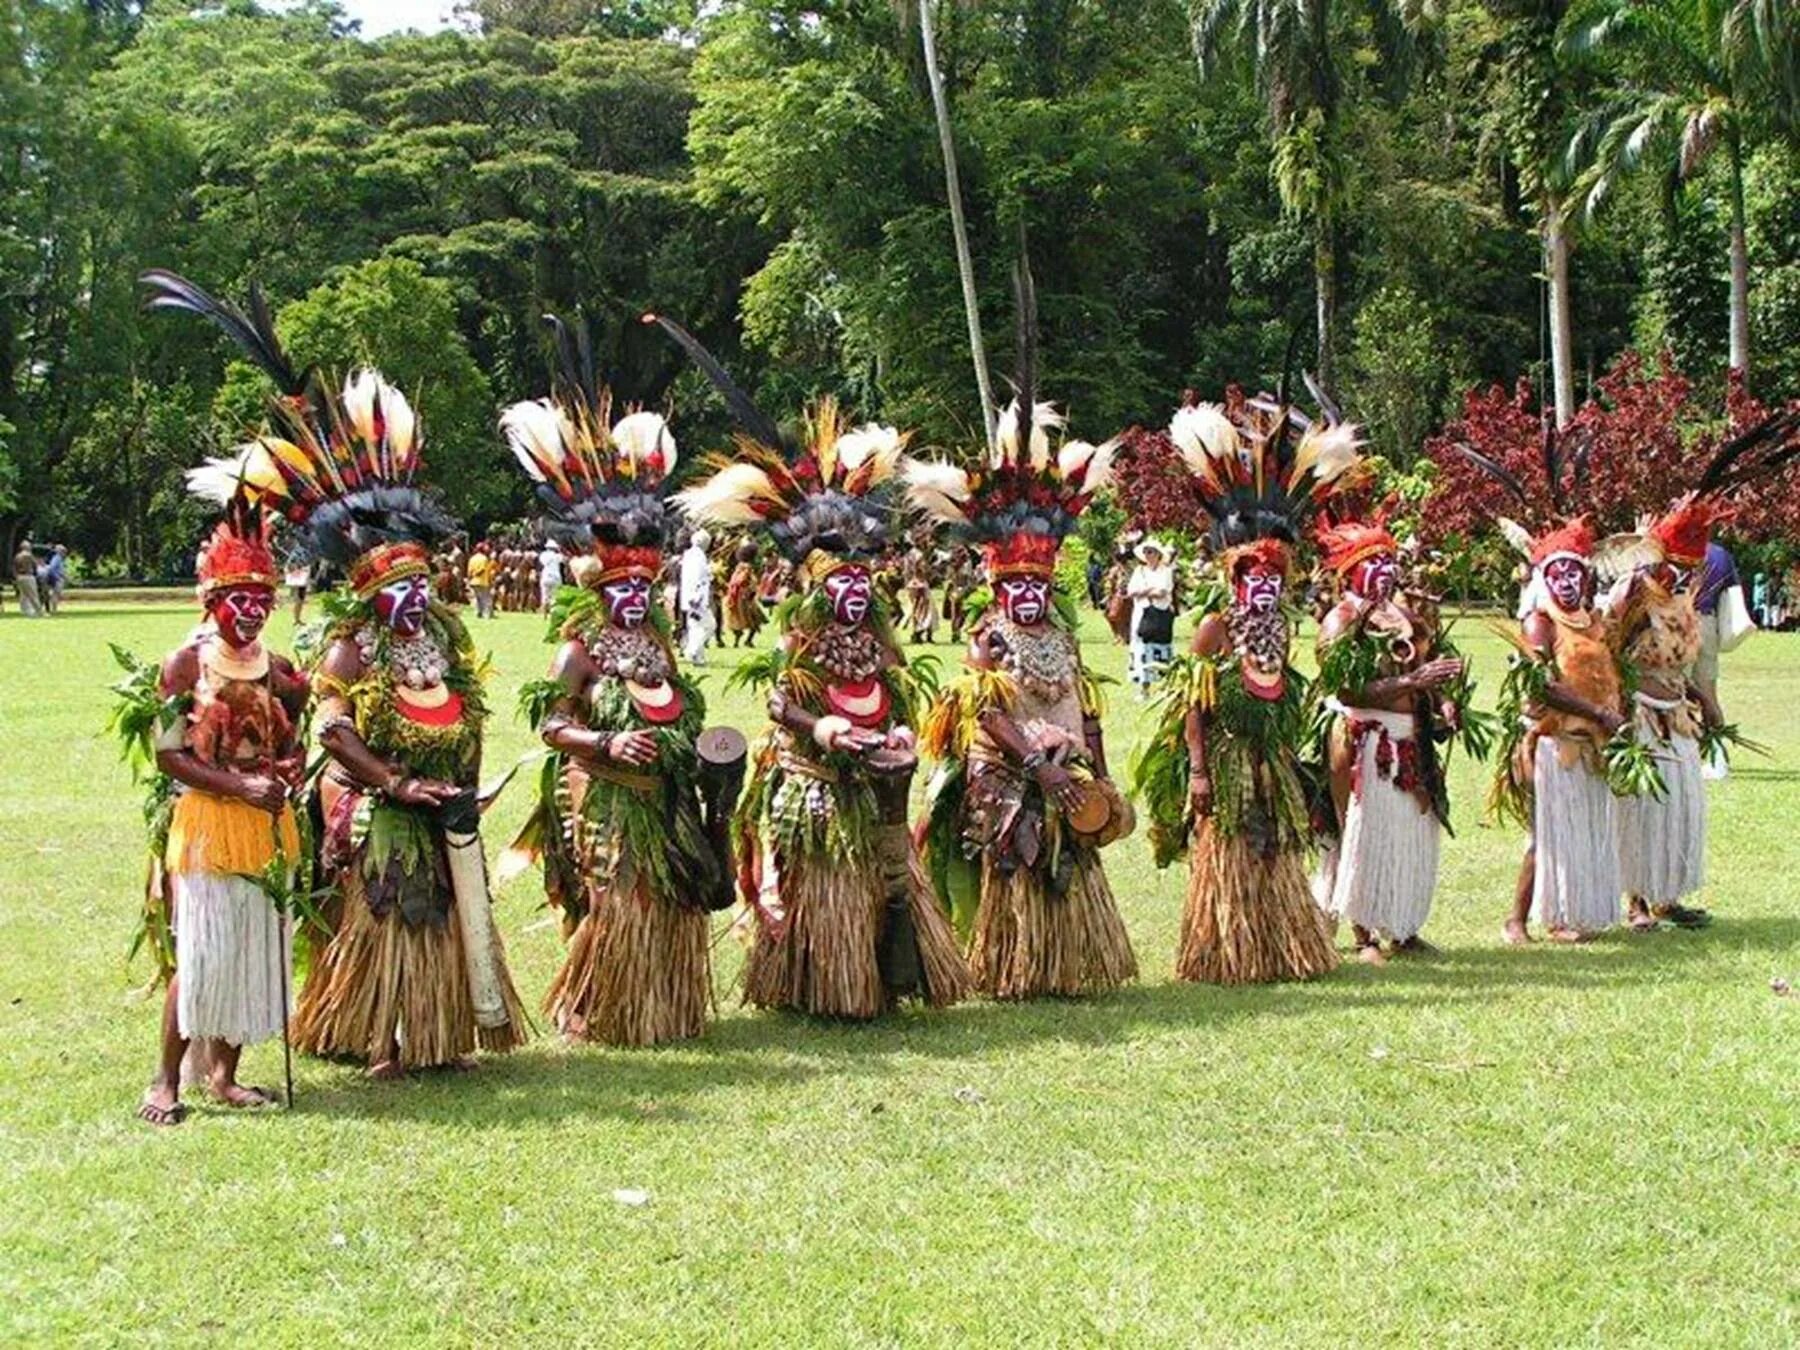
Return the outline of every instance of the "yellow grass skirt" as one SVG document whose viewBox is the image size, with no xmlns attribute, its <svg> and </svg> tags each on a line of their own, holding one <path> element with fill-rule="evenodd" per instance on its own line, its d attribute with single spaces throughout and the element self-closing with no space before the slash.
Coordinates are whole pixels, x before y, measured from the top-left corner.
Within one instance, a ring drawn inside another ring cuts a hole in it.
<svg viewBox="0 0 1800 1350">
<path fill-rule="evenodd" d="M 293 809 L 286 805 L 277 817 L 245 801 L 189 789 L 180 793 L 175 802 L 164 857 L 164 868 L 171 874 L 210 872 L 250 876 L 260 875 L 275 858 L 278 833 L 283 854 L 291 863 L 298 860 L 300 845 Z"/>
<path fill-rule="evenodd" d="M 339 873 L 343 917 L 333 938 L 315 964 L 300 998 L 292 1026 L 293 1043 L 300 1051 L 325 1057 L 350 1056 L 372 1064 L 386 1059 L 397 1040 L 401 1064 L 407 1069 L 447 1065 L 477 1050 L 508 1051 L 526 1042 L 528 1022 L 494 934 L 507 1024 L 483 1029 L 476 1022 L 459 922 L 453 911 L 443 924 L 407 925 L 396 906 L 377 919 L 367 904 L 360 853 Z"/>
<path fill-rule="evenodd" d="M 587 909 L 569 941 L 566 959 L 545 1000 L 545 1009 L 559 1029 L 580 1022 L 585 1039 L 611 1044 L 645 1046 L 698 1036 L 703 1033 L 711 994 L 708 913 L 656 898 L 642 882 L 629 890 L 612 884 L 613 869 L 599 876 L 590 871 L 586 885 Z"/>
<path fill-rule="evenodd" d="M 1338 963 L 1328 920 L 1314 901 L 1303 855 L 1290 849 L 1268 857 L 1254 853 L 1242 839 L 1218 835 L 1210 821 L 1202 821 L 1195 836 L 1176 973 L 1180 980 L 1231 985 L 1309 978 L 1332 970 Z"/>
<path fill-rule="evenodd" d="M 1106 992 L 1136 978 L 1137 962 L 1096 850 L 1078 848 L 1068 892 L 1060 897 L 1050 894 L 1032 868 L 1003 874 L 990 859 L 983 864 L 980 900 L 969 961 L 977 988 L 995 999 L 1014 1000 L 1045 996 L 1080 996 Z"/>
</svg>

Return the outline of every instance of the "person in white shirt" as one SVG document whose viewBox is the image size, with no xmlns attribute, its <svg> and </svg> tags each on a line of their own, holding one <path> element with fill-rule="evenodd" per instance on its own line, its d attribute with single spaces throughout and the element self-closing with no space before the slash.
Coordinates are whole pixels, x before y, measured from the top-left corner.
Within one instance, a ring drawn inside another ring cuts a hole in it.
<svg viewBox="0 0 1800 1350">
<path fill-rule="evenodd" d="M 1139 562 L 1127 581 L 1127 594 L 1133 603 L 1130 627 L 1130 677 L 1141 697 L 1146 697 L 1149 689 L 1172 658 L 1172 636 L 1174 613 L 1174 572 L 1169 552 L 1159 540 L 1145 539 L 1134 549 Z"/>
<path fill-rule="evenodd" d="M 563 581 L 564 555 L 555 540 L 549 540 L 538 556 L 539 566 L 539 587 L 540 609 L 545 612 L 549 611 L 556 593 Z"/>
<path fill-rule="evenodd" d="M 679 607 L 684 626 L 682 646 L 687 660 L 697 666 L 706 664 L 705 651 L 713 633 L 712 572 L 707 550 L 711 535 L 702 528 L 693 533 L 689 546 L 682 556 L 679 574 Z"/>
</svg>

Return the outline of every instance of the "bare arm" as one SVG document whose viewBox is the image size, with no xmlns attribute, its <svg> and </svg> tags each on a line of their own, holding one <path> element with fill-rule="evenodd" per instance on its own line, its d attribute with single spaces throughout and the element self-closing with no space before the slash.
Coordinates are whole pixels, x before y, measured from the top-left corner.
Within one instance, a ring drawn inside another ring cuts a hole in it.
<svg viewBox="0 0 1800 1350">
<path fill-rule="evenodd" d="M 248 773 L 204 761 L 184 744 L 179 748 L 158 749 L 156 759 L 159 770 L 183 785 L 213 795 L 241 800 L 271 813 L 278 812 L 286 800 L 286 785 L 271 773 Z M 171 655 L 162 668 L 160 687 L 165 698 L 191 693 L 199 680 L 198 650 L 190 645 Z"/>
<path fill-rule="evenodd" d="M 358 783 L 408 805 L 435 806 L 457 794 L 455 785 L 409 776 L 404 764 L 386 760 L 368 747 L 345 708 L 327 719 L 320 733 L 320 742 L 328 754 Z M 335 640 L 320 668 L 325 681 L 346 688 L 356 683 L 364 673 L 363 659 L 355 643 L 346 637 Z M 343 708 L 341 694 L 328 702 Z"/>
<path fill-rule="evenodd" d="M 610 732 L 588 728 L 580 717 L 581 703 L 597 673 L 584 645 L 572 640 L 559 649 L 550 673 L 563 685 L 564 694 L 546 721 L 540 736 L 550 748 L 593 762 L 609 760 L 639 766 L 653 764 L 658 754 L 655 733 L 645 730 Z"/>
</svg>

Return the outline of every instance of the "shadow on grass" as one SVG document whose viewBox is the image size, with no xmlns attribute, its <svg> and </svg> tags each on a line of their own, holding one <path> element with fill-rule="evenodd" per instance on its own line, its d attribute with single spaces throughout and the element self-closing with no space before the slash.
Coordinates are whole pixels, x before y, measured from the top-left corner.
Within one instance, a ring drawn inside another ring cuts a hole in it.
<svg viewBox="0 0 1800 1350">
<path fill-rule="evenodd" d="M 411 1120 L 481 1129 L 586 1117 L 682 1127 L 719 1124 L 704 1098 L 742 1085 L 779 1092 L 822 1078 L 878 1080 L 891 1075 L 917 1075 L 921 1065 L 998 1059 L 1046 1046 L 1100 1049 L 1189 1030 L 1224 1030 L 1242 1021 L 1420 1006 L 1491 1005 L 1510 990 L 1565 990 L 1575 993 L 1634 985 L 1669 967 L 1718 956 L 1722 944 L 1780 952 L 1800 945 L 1800 918 L 1726 918 L 1703 931 L 1614 932 L 1583 946 L 1479 947 L 1448 949 L 1433 957 L 1397 959 L 1377 970 L 1348 963 L 1332 976 L 1306 983 L 1223 988 L 1167 981 L 1138 985 L 1090 1000 L 1049 1000 L 1020 1004 L 974 1002 L 939 1012 L 911 1009 L 872 1023 L 834 1022 L 775 1012 L 727 1016 L 698 1040 L 652 1049 L 565 1047 L 546 1035 L 512 1056 L 485 1058 L 476 1074 L 425 1073 L 399 1084 L 370 1082 L 355 1065 L 309 1066 L 298 1106 L 303 1113 Z"/>
</svg>

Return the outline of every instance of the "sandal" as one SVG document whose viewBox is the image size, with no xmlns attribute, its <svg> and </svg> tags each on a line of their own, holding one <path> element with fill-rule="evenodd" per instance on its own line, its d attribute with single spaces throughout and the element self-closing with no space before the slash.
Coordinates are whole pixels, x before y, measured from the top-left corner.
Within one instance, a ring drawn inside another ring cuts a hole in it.
<svg viewBox="0 0 1800 1350">
<path fill-rule="evenodd" d="M 1678 927 L 1691 929 L 1705 927 L 1711 923 L 1712 917 L 1707 910 L 1699 908 L 1691 908 L 1677 904 L 1666 908 L 1659 917 L 1664 918 Z"/>
</svg>

